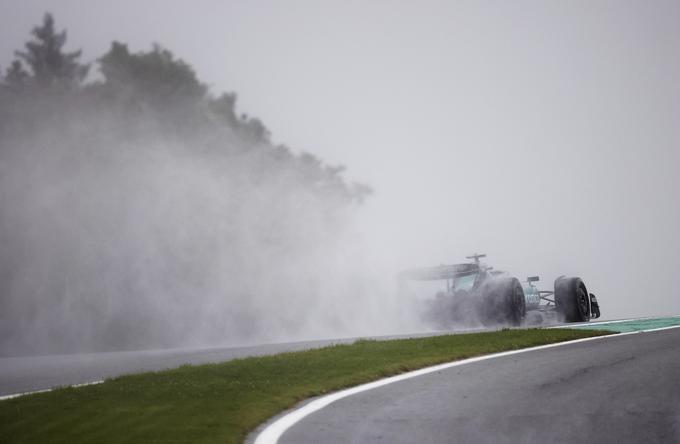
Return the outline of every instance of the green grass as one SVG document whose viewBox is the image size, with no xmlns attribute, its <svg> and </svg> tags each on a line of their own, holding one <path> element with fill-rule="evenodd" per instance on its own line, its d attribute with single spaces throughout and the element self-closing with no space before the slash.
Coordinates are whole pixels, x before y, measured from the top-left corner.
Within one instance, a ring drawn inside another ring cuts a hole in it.
<svg viewBox="0 0 680 444">
<path fill-rule="evenodd" d="M 554 329 L 530 329 L 441 336 L 423 338 L 385 341 L 362 340 L 350 345 L 337 345 L 313 350 L 234 360 L 223 363 L 195 366 L 183 366 L 176 369 L 123 376 L 108 380 L 102 384 L 77 388 L 63 388 L 48 392 L 0 401 L 0 443 L 76 443 L 80 442 L 115 443 L 234 443 L 243 441 L 249 431 L 272 416 L 306 398 L 426 366 L 474 356 L 610 333 L 605 331 Z"/>
</svg>

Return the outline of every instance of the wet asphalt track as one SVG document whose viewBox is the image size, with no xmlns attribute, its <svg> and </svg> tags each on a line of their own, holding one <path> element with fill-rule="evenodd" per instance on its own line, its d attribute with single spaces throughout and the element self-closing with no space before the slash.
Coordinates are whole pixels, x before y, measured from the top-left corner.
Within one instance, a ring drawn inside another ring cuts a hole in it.
<svg viewBox="0 0 680 444">
<path fill-rule="evenodd" d="M 344 398 L 306 417 L 285 432 L 278 443 L 618 443 L 680 443 L 680 328 L 573 344 L 478 362 L 406 380 Z"/>
</svg>

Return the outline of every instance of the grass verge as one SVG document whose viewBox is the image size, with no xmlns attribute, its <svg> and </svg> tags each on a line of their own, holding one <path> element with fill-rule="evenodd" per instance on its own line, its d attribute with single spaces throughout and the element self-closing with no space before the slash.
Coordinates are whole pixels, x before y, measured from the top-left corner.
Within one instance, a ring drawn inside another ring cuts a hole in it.
<svg viewBox="0 0 680 444">
<path fill-rule="evenodd" d="M 422 367 L 480 355 L 612 333 L 605 331 L 555 329 L 528 329 L 452 335 L 385 341 L 362 340 L 350 345 L 338 345 L 312 350 L 234 360 L 223 363 L 194 366 L 183 366 L 176 369 L 123 376 L 107 380 L 104 384 L 75 388 L 62 388 L 49 392 L 25 396 L 0 402 L 0 443 L 78 443 L 83 442 L 114 443 L 235 443 L 243 441 L 249 431 L 272 416 L 306 398 Z"/>
</svg>

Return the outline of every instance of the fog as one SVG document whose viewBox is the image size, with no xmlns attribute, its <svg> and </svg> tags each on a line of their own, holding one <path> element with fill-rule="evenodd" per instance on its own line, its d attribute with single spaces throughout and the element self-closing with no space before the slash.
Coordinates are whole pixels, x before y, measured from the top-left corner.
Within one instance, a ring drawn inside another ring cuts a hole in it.
<svg viewBox="0 0 680 444">
<path fill-rule="evenodd" d="M 11 116 L 3 125 L 1 185 L 3 272 L 2 351 L 7 354 L 44 353 L 130 349 L 234 345 L 368 333 L 378 314 L 376 301 L 384 297 L 384 290 L 371 289 L 372 283 L 362 265 L 362 252 L 352 220 L 366 193 L 361 186 L 346 185 L 339 176 L 341 168 L 323 166 L 311 154 L 293 155 L 283 146 L 271 146 L 265 137 L 248 134 L 248 120 L 226 125 L 195 121 L 184 102 L 163 101 L 163 109 L 137 111 L 108 100 L 87 103 L 88 96 L 53 96 L 46 92 L 29 90 L 30 95 L 11 102 Z M 400 314 L 382 309 L 379 315 L 387 317 L 381 328 L 397 325 Z M 138 99 L 141 105 L 152 106 L 149 102 Z M 209 113 L 211 120 L 222 115 Z"/>
<path fill-rule="evenodd" d="M 13 154 L 0 169 L 4 278 L 0 327 L 2 353 L 13 354 L 136 348 L 220 345 L 422 330 L 413 301 L 400 300 L 394 288 L 399 269 L 460 262 L 472 252 L 488 253 L 488 263 L 522 278 L 537 274 L 547 290 L 558 275 L 579 275 L 598 297 L 604 318 L 680 314 L 675 275 L 678 265 L 680 209 L 677 201 L 680 118 L 680 6 L 673 2 L 456 2 L 428 2 L 406 5 L 389 2 L 192 3 L 136 2 L 47 2 L 38 0 L 0 5 L 0 66 L 4 72 L 46 10 L 54 13 L 59 27 L 68 29 L 67 50 L 83 49 L 83 61 L 92 63 L 89 81 L 100 79 L 95 61 L 118 39 L 135 51 L 147 51 L 157 41 L 188 62 L 215 96 L 232 90 L 238 94 L 238 111 L 258 116 L 272 133 L 261 150 L 234 156 L 252 145 L 228 129 L 192 128 L 176 137 L 148 116 L 134 122 L 134 132 L 113 113 L 74 111 L 26 132 L 4 132 L 2 149 Z M 375 191 L 361 200 L 311 192 L 291 177 L 290 169 L 273 165 L 261 181 L 261 154 L 281 144 L 290 146 L 293 157 L 309 151 L 328 165 L 346 164 L 347 170 L 333 175 L 346 186 L 357 180 Z"/>
</svg>

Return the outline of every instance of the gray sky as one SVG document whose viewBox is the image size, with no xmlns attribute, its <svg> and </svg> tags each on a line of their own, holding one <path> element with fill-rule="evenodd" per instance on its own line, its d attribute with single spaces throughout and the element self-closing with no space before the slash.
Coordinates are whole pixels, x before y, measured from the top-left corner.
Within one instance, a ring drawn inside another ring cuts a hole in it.
<svg viewBox="0 0 680 444">
<path fill-rule="evenodd" d="M 132 50 L 147 49 L 157 41 L 191 64 L 214 92 L 236 91 L 240 110 L 260 118 L 272 130 L 274 141 L 317 154 L 328 162 L 348 165 L 348 178 L 369 183 L 377 190 L 362 211 L 358 226 L 368 245 L 367 260 L 383 278 L 404 267 L 456 262 L 473 251 L 488 252 L 490 263 L 519 275 L 540 274 L 548 288 L 559 273 L 580 275 L 600 299 L 605 317 L 680 313 L 677 273 L 680 249 L 680 208 L 678 202 L 680 155 L 680 2 L 660 1 L 385 2 L 381 1 L 92 1 L 0 0 L 0 65 L 4 69 L 46 11 L 54 12 L 58 27 L 69 29 L 69 49 L 83 48 L 85 60 L 95 60 L 115 39 L 129 44 Z"/>
</svg>

